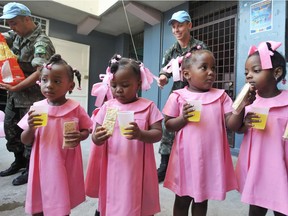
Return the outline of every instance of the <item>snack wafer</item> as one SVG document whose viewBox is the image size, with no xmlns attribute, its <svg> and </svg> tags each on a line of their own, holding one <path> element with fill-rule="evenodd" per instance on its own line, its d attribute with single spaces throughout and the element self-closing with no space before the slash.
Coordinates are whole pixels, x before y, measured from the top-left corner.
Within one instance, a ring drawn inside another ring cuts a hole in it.
<svg viewBox="0 0 288 216">
<path fill-rule="evenodd" d="M 237 96 L 232 106 L 233 110 L 234 110 L 233 113 L 238 114 L 241 112 L 245 105 L 244 102 L 246 98 L 247 97 L 248 97 L 249 90 L 250 88 L 250 84 L 248 83 L 246 83 L 243 87 L 239 94 Z"/>
<path fill-rule="evenodd" d="M 66 134 L 70 132 L 74 132 L 77 131 L 78 123 L 79 122 L 75 121 L 71 120 L 71 121 L 64 122 L 63 127 L 63 133 Z M 76 141 L 66 140 L 64 136 L 62 148 L 65 149 L 69 148 L 73 148 L 78 144 L 78 140 L 76 143 Z"/>
<path fill-rule="evenodd" d="M 70 122 L 64 122 L 64 133 L 75 132 L 77 129 L 77 122 L 73 121 L 68 121 Z"/>
<path fill-rule="evenodd" d="M 103 124 L 102 126 L 106 129 L 108 134 L 111 135 L 112 135 L 114 128 L 115 122 L 117 117 L 117 113 L 118 109 L 117 108 L 107 107 L 107 109 L 106 114 L 104 119 Z"/>
</svg>

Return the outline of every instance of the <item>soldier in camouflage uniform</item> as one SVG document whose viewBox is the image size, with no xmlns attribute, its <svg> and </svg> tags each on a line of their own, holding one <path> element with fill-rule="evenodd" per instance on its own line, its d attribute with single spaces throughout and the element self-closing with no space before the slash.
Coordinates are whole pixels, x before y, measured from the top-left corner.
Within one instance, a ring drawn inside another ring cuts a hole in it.
<svg viewBox="0 0 288 216">
<path fill-rule="evenodd" d="M 26 168 L 24 172 L 12 181 L 12 185 L 19 185 L 27 183 L 28 177 L 29 160 L 30 156 L 31 148 L 26 148 L 21 142 L 20 135 L 21 137 L 22 129 L 17 124 L 20 119 L 25 115 L 31 105 L 36 101 L 44 99 L 44 96 L 41 94 L 40 87 L 36 82 L 39 78 L 40 72 L 36 69 L 47 61 L 55 52 L 52 42 L 41 28 L 40 24 L 34 23 L 32 19 L 30 10 L 23 4 L 13 2 L 5 5 L 3 9 L 3 15 L 0 19 L 5 19 L 12 30 L 3 34 L 6 39 L 8 45 L 13 52 L 18 58 L 18 62 L 25 75 L 26 79 L 14 86 L 7 84 L 1 83 L 0 88 L 8 91 L 7 96 L 7 101 L 5 109 L 5 113 L 4 128 L 7 142 L 6 146 L 8 151 L 13 152 L 15 156 L 15 160 L 7 170 L 0 172 L 0 176 L 8 176 L 17 173 L 21 168 Z"/>
<path fill-rule="evenodd" d="M 171 19 L 168 21 L 168 25 L 171 25 L 173 35 L 174 35 L 177 40 L 177 42 L 170 47 L 166 52 L 163 59 L 162 64 L 162 68 L 166 66 L 170 61 L 171 59 L 176 58 L 183 55 L 199 45 L 202 47 L 200 48 L 208 49 L 207 45 L 203 43 L 203 42 L 193 38 L 190 34 L 190 31 L 192 27 L 191 19 L 189 15 L 186 11 L 178 11 L 172 15 Z M 161 156 L 161 161 L 160 166 L 157 170 L 158 176 L 158 181 L 161 182 L 163 181 L 165 177 L 172 145 L 174 140 L 174 136 L 175 136 L 173 132 L 168 132 L 163 123 L 163 135 L 160 144 L 159 152 Z M 161 70 L 159 76 L 159 80 L 158 85 L 162 88 L 167 84 L 172 75 Z M 183 88 L 187 84 L 182 81 L 175 81 L 172 88 L 171 92 L 174 90 Z"/>
</svg>

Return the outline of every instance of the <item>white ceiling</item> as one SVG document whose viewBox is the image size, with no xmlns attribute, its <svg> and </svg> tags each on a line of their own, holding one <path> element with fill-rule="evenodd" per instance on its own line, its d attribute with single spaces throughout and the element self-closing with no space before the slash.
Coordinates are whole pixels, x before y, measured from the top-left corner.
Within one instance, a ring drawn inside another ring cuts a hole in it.
<svg viewBox="0 0 288 216">
<path fill-rule="evenodd" d="M 38 16 L 47 18 L 51 18 L 72 24 L 77 25 L 90 15 L 91 18 L 91 14 L 57 3 L 53 1 L 25 1 L 24 4 L 31 10 L 32 14 Z M 129 34 L 129 30 L 121 0 L 118 0 L 118 2 L 108 9 L 108 10 L 98 17 L 93 15 L 92 16 L 98 19 L 100 19 L 100 23 L 94 30 L 112 35 L 118 35 L 124 33 Z M 151 8 L 159 11 L 164 12 L 181 4 L 187 1 L 183 0 L 165 1 L 161 0 L 155 1 L 148 0 L 144 1 L 137 0 L 135 1 L 124 1 L 125 5 L 131 2 L 136 2 L 142 5 L 147 9 Z M 137 17 L 127 12 L 128 18 L 130 24 L 131 30 L 133 34 L 143 31 L 144 27 L 144 21 Z M 99 1 L 101 0 L 94 0 Z"/>
</svg>

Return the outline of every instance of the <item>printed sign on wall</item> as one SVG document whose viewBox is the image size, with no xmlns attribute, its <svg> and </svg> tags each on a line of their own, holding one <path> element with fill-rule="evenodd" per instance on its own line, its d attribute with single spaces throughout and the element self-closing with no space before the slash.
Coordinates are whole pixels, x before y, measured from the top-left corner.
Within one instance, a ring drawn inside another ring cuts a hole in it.
<svg viewBox="0 0 288 216">
<path fill-rule="evenodd" d="M 272 30 L 272 19 L 273 15 L 272 4 L 272 0 L 266 0 L 264 1 L 258 2 L 250 6 L 250 34 L 253 34 L 267 31 Z"/>
</svg>

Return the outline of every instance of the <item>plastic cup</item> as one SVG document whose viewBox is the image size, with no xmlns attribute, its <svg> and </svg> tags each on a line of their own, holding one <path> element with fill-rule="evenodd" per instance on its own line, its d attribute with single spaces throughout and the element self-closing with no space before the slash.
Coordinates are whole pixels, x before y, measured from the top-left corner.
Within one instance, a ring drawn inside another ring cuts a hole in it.
<svg viewBox="0 0 288 216">
<path fill-rule="evenodd" d="M 191 113 L 195 114 L 193 116 L 188 118 L 188 121 L 193 122 L 199 122 L 200 120 L 201 114 L 202 104 L 201 100 L 189 100 L 186 102 L 193 106 L 193 108 L 195 111 Z"/>
<path fill-rule="evenodd" d="M 45 126 L 47 125 L 48 117 L 48 106 L 31 106 L 30 110 L 34 110 L 34 114 L 38 114 L 41 116 L 36 116 L 34 117 L 41 120 L 37 121 L 39 120 L 36 120 L 33 122 L 37 123 L 41 124 L 34 127 L 40 127 Z"/>
<path fill-rule="evenodd" d="M 64 119 L 62 120 L 63 126 L 63 135 L 68 134 L 68 133 L 77 131 L 79 127 L 78 124 L 78 119 L 76 118 L 73 118 L 69 119 Z M 64 149 L 68 149 L 75 148 L 75 147 L 79 142 L 78 140 L 76 141 L 70 139 L 66 139 L 64 136 L 63 141 L 62 148 Z"/>
<path fill-rule="evenodd" d="M 130 132 L 130 130 L 126 130 L 124 129 L 130 126 L 129 122 L 134 122 L 134 111 L 118 111 L 117 116 L 120 129 L 121 134 L 124 136 L 126 135 L 124 133 Z"/>
<path fill-rule="evenodd" d="M 251 107 L 251 111 L 249 112 L 252 112 L 258 115 L 259 117 L 261 117 L 256 119 L 260 121 L 258 122 L 254 122 L 253 124 L 253 128 L 257 129 L 264 130 L 266 125 L 267 120 L 269 111 L 269 108 L 265 107 Z"/>
</svg>

